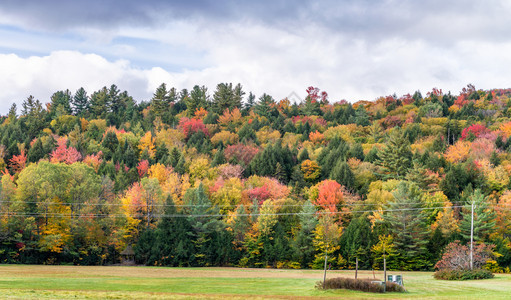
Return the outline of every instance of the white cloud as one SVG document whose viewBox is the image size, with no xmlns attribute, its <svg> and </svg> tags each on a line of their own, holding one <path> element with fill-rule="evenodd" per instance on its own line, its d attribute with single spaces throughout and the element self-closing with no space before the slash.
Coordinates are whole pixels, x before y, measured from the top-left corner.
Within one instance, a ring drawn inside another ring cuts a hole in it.
<svg viewBox="0 0 511 300">
<path fill-rule="evenodd" d="M 145 37 L 166 47 L 176 46 L 195 51 L 196 58 L 192 55 L 185 56 L 186 65 L 193 65 L 193 59 L 201 60 L 194 68 L 174 71 L 158 67 L 136 68 L 133 59 L 143 54 L 144 48 L 128 45 L 121 52 L 134 52 L 132 56 L 112 61 L 98 54 L 85 54 L 81 51 L 55 51 L 45 56 L 33 56 L 25 58 L 12 54 L 0 54 L 0 111 L 5 114 L 12 101 L 20 103 L 31 94 L 46 103 L 54 91 L 69 89 L 73 92 L 83 86 L 90 94 L 104 86 L 115 84 L 122 90 L 126 90 L 138 100 L 148 100 L 158 85 L 164 82 L 179 89 L 192 87 L 196 84 L 208 86 L 211 94 L 219 82 L 242 83 L 246 91 L 252 91 L 258 96 L 265 92 L 279 100 L 294 92 L 303 97 L 306 87 L 312 85 L 329 92 L 331 102 L 343 99 L 354 101 L 362 99 L 371 100 L 383 95 L 412 93 L 419 88 L 424 93 L 435 87 L 456 93 L 468 83 L 473 83 L 477 88 L 488 89 L 498 87 L 509 87 L 511 76 L 508 71 L 511 67 L 511 42 L 494 43 L 490 41 L 461 41 L 445 44 L 419 39 L 412 40 L 401 37 L 386 38 L 374 41 L 363 38 L 355 38 L 318 25 L 310 25 L 300 31 L 275 28 L 261 23 L 241 22 L 199 30 L 195 25 L 180 22 L 176 28 L 162 26 L 159 30 L 126 28 L 120 31 L 127 39 Z M 180 56 L 160 58 L 169 61 L 180 61 Z"/>
<path fill-rule="evenodd" d="M 143 99 L 149 94 L 149 85 L 148 80 L 153 70 L 138 70 L 131 67 L 128 61 L 122 60 L 111 62 L 98 55 L 92 54 L 84 54 L 74 51 L 54 51 L 50 55 L 41 57 L 33 56 L 24 59 L 14 54 L 0 55 L 0 65 L 4 66 L 0 74 L 0 111 L 6 112 L 9 106 L 14 102 L 21 104 L 30 94 L 44 103 L 49 101 L 51 95 L 58 90 L 70 89 L 73 93 L 80 87 L 84 87 L 89 93 L 112 84 L 117 84 L 121 90 L 127 90 L 136 97 Z"/>
</svg>

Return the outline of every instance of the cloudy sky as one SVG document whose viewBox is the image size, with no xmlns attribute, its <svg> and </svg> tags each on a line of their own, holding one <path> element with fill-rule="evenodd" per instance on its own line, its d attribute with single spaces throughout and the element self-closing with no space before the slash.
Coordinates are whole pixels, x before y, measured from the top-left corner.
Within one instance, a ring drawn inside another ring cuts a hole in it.
<svg viewBox="0 0 511 300">
<path fill-rule="evenodd" d="M 393 94 L 401 95 L 419 90 L 425 93 L 434 87 L 457 93 L 470 82 L 480 89 L 511 87 L 511 1 L 502 0 L 472 1 L 343 0 L 339 1 L 229 1 L 103 0 L 69 1 L 64 0 L 30 1 L 1 0 L 0 5 L 0 114 L 5 114 L 13 102 L 20 104 L 29 94 L 47 103 L 53 91 L 69 89 L 73 92 L 83 86 L 89 93 L 114 83 L 139 100 L 148 100 L 157 86 L 164 82 L 179 89 L 192 87 L 196 84 L 207 85 L 212 93 L 219 82 L 241 83 L 245 89 L 258 95 L 267 92 L 279 100 L 293 93 L 304 96 L 306 87 L 313 85 L 329 93 L 331 103 L 345 98 L 349 101 L 372 100 L 379 96 Z"/>
</svg>

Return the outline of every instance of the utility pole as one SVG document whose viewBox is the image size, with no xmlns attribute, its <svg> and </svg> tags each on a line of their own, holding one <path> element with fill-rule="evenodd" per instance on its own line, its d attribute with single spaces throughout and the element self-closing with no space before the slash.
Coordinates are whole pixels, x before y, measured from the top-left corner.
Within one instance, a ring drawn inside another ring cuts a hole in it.
<svg viewBox="0 0 511 300">
<path fill-rule="evenodd" d="M 327 258 L 328 248 L 328 244 L 327 242 L 325 253 L 324 271 L 323 286 L 323 290 L 325 287 L 326 276 L 327 266 Z"/>
<path fill-rule="evenodd" d="M 356 266 L 355 279 L 357 279 L 358 271 L 358 255 L 356 258 Z"/>
<path fill-rule="evenodd" d="M 474 201 L 472 201 L 471 208 L 471 229 L 470 248 L 470 269 L 473 270 L 473 242 L 474 224 Z"/>
<path fill-rule="evenodd" d="M 387 258 L 385 255 L 385 243 L 383 243 L 383 291 L 384 293 L 387 292 Z"/>
<path fill-rule="evenodd" d="M 384 248 L 383 256 L 384 262 L 384 294 L 386 291 L 386 283 L 387 279 L 386 270 L 386 260 L 385 245 L 386 247 L 385 243 L 383 244 Z"/>
</svg>

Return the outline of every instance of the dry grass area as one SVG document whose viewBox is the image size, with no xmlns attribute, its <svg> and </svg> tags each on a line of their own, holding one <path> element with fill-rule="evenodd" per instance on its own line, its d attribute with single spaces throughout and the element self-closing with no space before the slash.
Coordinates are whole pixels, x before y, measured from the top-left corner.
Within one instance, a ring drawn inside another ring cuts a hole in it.
<svg viewBox="0 0 511 300">
<path fill-rule="evenodd" d="M 0 278 L 5 276 L 36 277 L 44 276 L 77 278 L 84 277 L 114 277 L 118 276 L 127 277 L 166 278 L 195 277 L 214 278 L 230 278 L 234 277 L 239 278 L 266 278 L 317 279 L 321 278 L 323 271 L 317 270 L 292 270 L 270 269 L 254 269 L 232 268 L 175 268 L 153 267 L 113 266 L 58 266 L 36 265 L 2 265 L 0 268 Z M 329 271 L 330 275 L 341 272 L 339 271 Z"/>
</svg>

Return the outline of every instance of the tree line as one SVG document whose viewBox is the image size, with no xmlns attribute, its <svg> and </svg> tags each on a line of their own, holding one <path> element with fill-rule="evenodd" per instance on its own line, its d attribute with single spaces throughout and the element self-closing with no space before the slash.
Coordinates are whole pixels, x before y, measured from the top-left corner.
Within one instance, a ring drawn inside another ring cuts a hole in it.
<svg viewBox="0 0 511 300">
<path fill-rule="evenodd" d="M 423 96 L 419 91 L 399 97 L 394 95 L 353 103 L 345 101 L 330 102 L 327 93 L 315 87 L 306 88 L 307 96 L 300 104 L 245 92 L 240 84 L 220 83 L 211 94 L 205 86 L 179 90 L 162 83 L 149 101 L 138 101 L 114 85 L 88 94 L 82 87 L 73 94 L 70 90 L 55 92 L 46 104 L 30 96 L 21 104 L 20 115 L 15 104 L 0 120 L 0 166 L 2 170 L 0 198 L 0 261 L 7 263 L 71 263 L 83 265 L 119 264 L 120 254 L 129 244 L 134 247 L 138 264 L 169 266 L 231 266 L 293 268 L 321 268 L 327 251 L 329 264 L 334 268 L 353 268 L 357 258 L 362 268 L 381 268 L 384 251 L 391 269 L 412 270 L 431 270 L 442 255 L 443 247 L 456 240 L 466 244 L 470 235 L 470 205 L 475 204 L 475 238 L 478 243 L 492 244 L 497 255 L 487 264 L 494 271 L 508 271 L 511 263 L 511 197 L 509 176 L 511 172 L 511 90 L 478 90 L 470 84 L 456 95 L 435 89 Z"/>
</svg>

